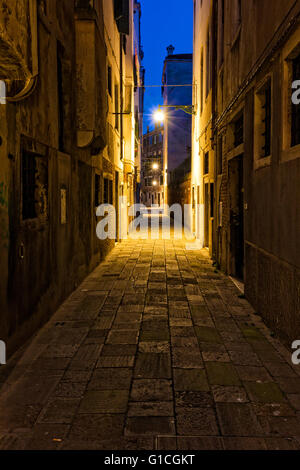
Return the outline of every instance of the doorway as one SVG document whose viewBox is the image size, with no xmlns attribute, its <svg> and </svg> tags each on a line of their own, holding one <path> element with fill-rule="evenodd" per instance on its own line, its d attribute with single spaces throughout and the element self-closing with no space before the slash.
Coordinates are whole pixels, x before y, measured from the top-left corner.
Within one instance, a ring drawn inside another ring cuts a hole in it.
<svg viewBox="0 0 300 470">
<path fill-rule="evenodd" d="M 228 165 L 229 177 L 230 221 L 230 249 L 229 266 L 231 275 L 242 280 L 244 279 L 244 188 L 243 165 L 243 154 L 230 160 Z"/>
<path fill-rule="evenodd" d="M 204 215 L 204 245 L 205 247 L 209 247 L 209 222 L 210 208 L 209 189 L 209 183 L 205 183 L 204 190 L 204 208 L 205 206 Z"/>
</svg>

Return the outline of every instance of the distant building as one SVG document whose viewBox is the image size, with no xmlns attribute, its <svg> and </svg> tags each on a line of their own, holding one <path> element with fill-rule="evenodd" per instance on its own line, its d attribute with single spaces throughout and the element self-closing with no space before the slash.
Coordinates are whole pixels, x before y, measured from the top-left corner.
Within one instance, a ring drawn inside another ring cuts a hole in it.
<svg viewBox="0 0 300 470">
<path fill-rule="evenodd" d="M 151 131 L 148 126 L 147 132 L 143 138 L 142 169 L 142 198 L 141 202 L 146 206 L 157 205 L 161 206 L 164 202 L 163 153 L 164 128 L 160 125 L 155 125 L 155 129 Z"/>
<path fill-rule="evenodd" d="M 162 81 L 162 94 L 164 102 L 166 117 L 164 127 L 165 131 L 164 138 L 163 156 L 164 172 L 165 200 L 170 206 L 174 203 L 190 203 L 190 185 L 188 182 L 190 178 L 191 164 L 191 128 L 192 116 L 184 111 L 179 109 L 173 108 L 168 106 L 192 106 L 193 89 L 192 85 L 193 75 L 193 54 L 173 54 L 174 50 L 173 45 L 167 48 L 168 54 L 164 62 Z"/>
</svg>

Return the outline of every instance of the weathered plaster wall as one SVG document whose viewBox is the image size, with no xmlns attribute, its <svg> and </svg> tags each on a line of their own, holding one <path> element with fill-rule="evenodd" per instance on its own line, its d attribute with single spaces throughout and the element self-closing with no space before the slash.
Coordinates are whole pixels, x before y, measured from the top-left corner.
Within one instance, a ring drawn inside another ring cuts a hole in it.
<svg viewBox="0 0 300 470">
<path fill-rule="evenodd" d="M 76 77 L 75 20 L 74 3 L 67 0 L 59 1 L 52 0 L 46 4 L 47 9 L 39 11 L 38 32 L 39 73 L 37 83 L 29 97 L 18 102 L 1 105 L 0 135 L 2 142 L 0 149 L 0 227 L 0 265 L 2 277 L 0 284 L 0 338 L 8 343 L 8 355 L 27 339 L 56 309 L 62 300 L 73 290 L 107 253 L 112 245 L 102 246 L 96 236 L 96 223 L 94 199 L 94 171 L 103 172 L 102 151 L 106 143 L 106 75 L 104 65 L 106 58 L 102 9 L 102 2 L 96 2 L 98 13 L 81 7 L 76 13 L 76 19 L 94 22 L 94 49 L 98 52 L 91 58 L 95 72 L 95 100 L 90 100 L 89 109 L 95 109 L 94 139 L 90 146 L 81 149 L 77 147 L 77 121 L 78 102 Z M 22 154 L 25 150 L 40 155 L 37 165 L 37 184 L 36 195 L 41 201 L 37 203 L 38 215 L 35 219 L 23 220 L 22 211 Z M 14 40 L 17 48 L 18 42 L 30 44 L 31 33 L 28 24 L 21 21 L 18 29 L 19 15 L 23 18 L 21 2 L 10 2 L 17 8 L 8 8 L 9 22 L 15 29 Z M 58 57 L 60 53 L 62 67 L 60 81 L 58 73 Z M 63 125 L 59 127 L 59 112 L 63 108 Z M 9 93 L 14 93 L 14 83 L 10 81 Z M 77 52 L 84 50 L 77 43 Z M 7 39 L 0 33 L 2 41 Z M 62 196 L 66 200 L 62 207 Z M 9 232 L 9 243 L 6 238 Z"/>
</svg>

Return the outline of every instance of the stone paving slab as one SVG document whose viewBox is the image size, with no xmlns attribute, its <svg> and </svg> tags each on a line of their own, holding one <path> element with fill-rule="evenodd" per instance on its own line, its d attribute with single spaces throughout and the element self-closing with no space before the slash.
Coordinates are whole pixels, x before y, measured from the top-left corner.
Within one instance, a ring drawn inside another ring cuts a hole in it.
<svg viewBox="0 0 300 470">
<path fill-rule="evenodd" d="M 118 244 L 111 253 L 66 301 L 39 332 L 10 368 L 11 372 L 0 390 L 0 449 L 100 450 L 300 450 L 300 368 L 291 364 L 291 353 L 274 337 L 231 280 L 213 267 L 206 250 L 187 250 L 185 242 L 180 240 L 129 240 Z"/>
</svg>

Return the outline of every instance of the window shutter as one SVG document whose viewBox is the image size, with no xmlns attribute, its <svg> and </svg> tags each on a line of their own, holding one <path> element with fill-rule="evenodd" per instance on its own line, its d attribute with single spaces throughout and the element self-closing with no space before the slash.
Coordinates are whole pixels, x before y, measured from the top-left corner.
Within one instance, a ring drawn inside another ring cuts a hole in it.
<svg viewBox="0 0 300 470">
<path fill-rule="evenodd" d="M 129 4 L 129 0 L 115 0 L 114 3 L 114 10 L 115 20 L 117 24 L 119 32 L 124 34 L 129 35 L 129 15 L 130 9 Z"/>
</svg>

